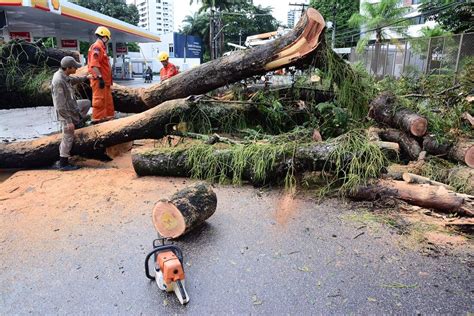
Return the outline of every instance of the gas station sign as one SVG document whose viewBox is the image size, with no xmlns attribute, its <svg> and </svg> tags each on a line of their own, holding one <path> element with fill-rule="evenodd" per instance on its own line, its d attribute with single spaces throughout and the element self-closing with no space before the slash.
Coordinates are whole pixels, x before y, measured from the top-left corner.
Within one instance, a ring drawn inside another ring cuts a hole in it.
<svg viewBox="0 0 474 316">
<path fill-rule="evenodd" d="M 31 42 L 31 33 L 29 32 L 12 32 L 14 31 L 10 32 L 10 38 L 11 40 L 18 39 L 22 39 L 26 41 Z"/>
<path fill-rule="evenodd" d="M 128 48 L 126 44 L 127 43 L 116 43 L 116 53 L 120 55 L 126 55 L 128 52 Z"/>
<path fill-rule="evenodd" d="M 78 48 L 78 41 L 73 39 L 62 39 L 61 42 L 61 47 L 64 48 Z"/>
</svg>

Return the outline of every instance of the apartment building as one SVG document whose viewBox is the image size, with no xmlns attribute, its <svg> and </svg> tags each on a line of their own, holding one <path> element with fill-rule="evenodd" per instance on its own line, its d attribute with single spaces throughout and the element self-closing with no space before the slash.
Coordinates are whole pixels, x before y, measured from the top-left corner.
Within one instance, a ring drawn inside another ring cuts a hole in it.
<svg viewBox="0 0 474 316">
<path fill-rule="evenodd" d="M 310 1 L 308 0 L 302 0 L 298 1 L 291 2 L 297 5 L 290 5 L 290 9 L 288 10 L 287 17 L 287 26 L 288 28 L 292 28 L 296 25 L 300 18 L 303 11 L 303 9 L 307 9 L 309 5 Z"/>
<path fill-rule="evenodd" d="M 151 32 L 158 34 L 163 34 L 173 32 L 174 26 L 174 0 L 133 0 L 133 4 L 137 7 L 139 14 L 139 27 L 149 30 Z"/>
</svg>

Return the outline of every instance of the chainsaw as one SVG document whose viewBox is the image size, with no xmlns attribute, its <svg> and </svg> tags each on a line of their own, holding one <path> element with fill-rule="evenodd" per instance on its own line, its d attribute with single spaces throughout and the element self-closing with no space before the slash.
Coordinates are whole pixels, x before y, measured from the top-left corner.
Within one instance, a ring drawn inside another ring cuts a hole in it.
<svg viewBox="0 0 474 316">
<path fill-rule="evenodd" d="M 160 289 L 167 292 L 174 292 L 181 304 L 185 304 L 189 302 L 189 297 L 185 288 L 185 277 L 183 263 L 183 256 L 181 250 L 176 246 L 171 244 L 165 245 L 165 238 L 161 238 L 153 241 L 153 250 L 146 256 L 145 263 L 145 272 L 147 277 L 151 280 L 155 280 Z M 153 255 L 154 261 L 154 275 L 150 275 L 149 260 Z"/>
</svg>

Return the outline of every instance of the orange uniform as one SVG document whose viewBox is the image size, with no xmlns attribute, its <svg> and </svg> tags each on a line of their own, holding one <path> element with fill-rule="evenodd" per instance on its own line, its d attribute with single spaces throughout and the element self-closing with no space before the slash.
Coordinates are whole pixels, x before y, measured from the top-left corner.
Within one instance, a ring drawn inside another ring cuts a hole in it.
<svg viewBox="0 0 474 316">
<path fill-rule="evenodd" d="M 172 77 L 178 74 L 179 73 L 175 65 L 169 62 L 168 62 L 167 66 L 162 68 L 160 71 L 160 77 L 161 81 L 163 81 Z"/>
<path fill-rule="evenodd" d="M 105 45 L 101 39 L 97 39 L 95 43 L 90 46 L 88 53 L 88 71 L 94 77 L 91 79 L 92 95 L 92 108 L 93 106 L 92 117 L 93 120 L 100 120 L 114 116 L 114 106 L 111 92 L 112 76 L 111 68 Z M 105 87 L 100 89 L 100 81 L 96 74 L 92 69 L 94 67 L 98 67 L 105 83 Z"/>
</svg>

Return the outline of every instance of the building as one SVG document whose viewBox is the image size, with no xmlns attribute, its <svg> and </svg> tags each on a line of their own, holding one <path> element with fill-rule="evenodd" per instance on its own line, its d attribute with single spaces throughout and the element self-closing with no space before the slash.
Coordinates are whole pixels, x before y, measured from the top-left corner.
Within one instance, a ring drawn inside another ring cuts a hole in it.
<svg viewBox="0 0 474 316">
<path fill-rule="evenodd" d="M 169 54 L 171 62 L 180 68 L 180 73 L 201 64 L 202 50 L 202 41 L 199 37 L 172 32 L 161 35 L 159 43 L 147 43 L 139 44 L 140 48 L 140 53 L 129 53 L 128 55 L 131 59 L 132 71 L 136 74 L 142 74 L 146 67 L 150 66 L 155 73 L 159 72 L 162 67 L 161 63 L 156 59 L 159 53 L 160 52 L 164 51 Z"/>
<path fill-rule="evenodd" d="M 420 30 L 424 27 L 428 27 L 433 28 L 436 24 L 436 22 L 427 20 L 420 14 L 419 7 L 422 1 L 420 0 L 399 0 L 400 5 L 406 6 L 411 8 L 409 12 L 404 17 L 409 18 L 410 24 L 407 30 L 407 35 L 410 37 L 419 37 L 422 35 Z M 390 38 L 400 38 L 405 36 L 401 34 L 396 32 L 397 27 L 395 26 L 390 28 L 391 31 L 387 32 Z M 377 3 L 381 0 L 360 0 L 360 10 L 361 14 L 364 14 L 363 7 L 363 3 Z"/>
<path fill-rule="evenodd" d="M 290 3 L 290 8 L 287 14 L 287 27 L 291 29 L 292 28 L 296 25 L 300 18 L 304 10 L 308 8 L 309 4 L 309 0 L 301 0 L 295 2 Z"/>
<path fill-rule="evenodd" d="M 151 32 L 158 34 L 163 34 L 173 32 L 174 26 L 174 0 L 128 0 L 129 3 L 133 3 L 137 7 L 139 14 L 139 22 L 138 26 Z"/>
</svg>

